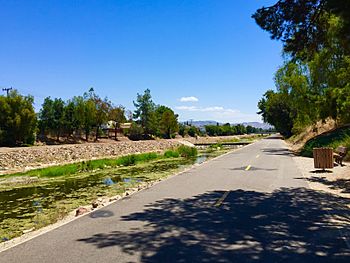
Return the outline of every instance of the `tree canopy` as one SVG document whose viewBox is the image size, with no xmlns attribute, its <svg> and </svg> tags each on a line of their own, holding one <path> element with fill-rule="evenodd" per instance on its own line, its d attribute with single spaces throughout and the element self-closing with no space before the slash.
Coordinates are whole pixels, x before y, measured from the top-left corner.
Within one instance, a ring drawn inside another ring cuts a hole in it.
<svg viewBox="0 0 350 263">
<path fill-rule="evenodd" d="M 262 29 L 268 31 L 273 39 L 280 39 L 284 43 L 285 61 L 284 65 L 278 69 L 275 75 L 276 92 L 268 90 L 258 104 L 259 108 L 264 120 L 275 126 L 280 132 L 288 136 L 295 134 L 303 130 L 305 126 L 330 118 L 334 119 L 339 126 L 350 122 L 350 45 L 350 1 L 346 0 L 281 0 L 272 6 L 259 9 L 253 16 Z"/>
<path fill-rule="evenodd" d="M 33 105 L 34 100 L 32 96 L 23 96 L 19 94 L 16 90 L 12 90 L 7 96 L 0 96 L 0 145 L 5 146 L 13 146 L 27 144 L 31 144 L 35 141 L 36 121 L 36 116 Z"/>
<path fill-rule="evenodd" d="M 302 57 L 312 57 L 314 53 L 319 51 L 323 48 L 328 46 L 328 39 L 327 35 L 331 26 L 330 19 L 335 16 L 340 19 L 340 24 L 337 30 L 336 34 L 339 39 L 339 43 L 348 55 L 350 51 L 350 2 L 347 0 L 279 0 L 274 5 L 267 7 L 263 7 L 257 10 L 252 16 L 260 27 L 270 33 L 272 39 L 276 39 L 281 40 L 284 44 L 284 50 L 294 56 L 298 55 Z"/>
<path fill-rule="evenodd" d="M 156 123 L 155 108 L 156 108 L 155 104 L 152 100 L 151 94 L 149 89 L 146 89 L 143 94 L 137 94 L 137 100 L 133 102 L 136 109 L 135 110 L 133 116 L 137 123 L 141 125 L 141 126 L 144 131 L 145 135 L 154 135 L 156 131 L 155 127 Z"/>
</svg>

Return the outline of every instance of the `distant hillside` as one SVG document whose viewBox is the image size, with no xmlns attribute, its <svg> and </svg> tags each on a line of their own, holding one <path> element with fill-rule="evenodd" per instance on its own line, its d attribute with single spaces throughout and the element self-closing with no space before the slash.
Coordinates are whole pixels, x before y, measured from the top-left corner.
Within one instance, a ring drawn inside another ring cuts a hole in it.
<svg viewBox="0 0 350 263">
<path fill-rule="evenodd" d="M 206 121 L 187 121 L 182 123 L 187 123 L 197 127 L 203 127 L 207 125 L 215 125 L 219 122 L 208 120 Z M 219 124 L 221 124 L 220 122 Z"/>
<path fill-rule="evenodd" d="M 247 126 L 249 125 L 256 128 L 268 129 L 273 128 L 270 124 L 257 122 L 244 122 L 242 123 L 235 123 L 231 125 L 234 125 L 241 124 L 245 126 Z M 203 127 L 207 125 L 216 125 L 218 122 L 220 125 L 225 124 L 215 121 L 211 120 L 208 120 L 204 121 L 188 121 L 189 124 L 191 124 L 194 126 L 199 127 Z M 183 123 L 187 123 L 188 122 L 183 122 Z"/>
<path fill-rule="evenodd" d="M 249 126 L 247 125 L 257 128 L 261 128 L 266 130 L 269 129 L 273 128 L 273 126 L 271 126 L 271 125 L 267 123 L 253 122 L 244 122 L 240 124 L 243 124 L 245 126 Z"/>
</svg>

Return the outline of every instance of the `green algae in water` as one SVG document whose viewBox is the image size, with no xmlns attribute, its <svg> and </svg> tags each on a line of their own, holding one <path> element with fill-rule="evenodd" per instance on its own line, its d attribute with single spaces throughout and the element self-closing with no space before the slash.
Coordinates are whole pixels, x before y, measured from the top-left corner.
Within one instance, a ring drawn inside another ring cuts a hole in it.
<svg viewBox="0 0 350 263">
<path fill-rule="evenodd" d="M 123 193 L 126 187 L 133 187 L 142 182 L 152 181 L 170 174 L 177 170 L 180 166 L 192 164 L 193 160 L 176 159 L 178 160 L 161 160 L 154 162 L 134 166 L 108 169 L 94 173 L 87 173 L 83 175 L 76 176 L 70 176 L 64 179 L 57 180 L 53 179 L 42 184 L 38 181 L 38 185 L 31 185 L 27 187 L 13 188 L 8 190 L 0 191 L 0 204 L 1 208 L 0 215 L 0 242 L 7 240 L 20 235 L 26 230 L 31 229 L 37 229 L 55 222 L 79 206 L 87 204 L 99 196 L 111 196 Z"/>
<path fill-rule="evenodd" d="M 40 179 L 39 181 L 26 186 L 17 187 L 15 186 L 7 190 L 0 190 L 0 242 L 6 241 L 22 234 L 24 230 L 33 229 L 38 229 L 42 227 L 53 223 L 62 218 L 71 211 L 82 205 L 88 204 L 99 196 L 111 196 L 123 193 L 127 188 L 136 186 L 142 182 L 148 182 L 163 178 L 172 174 L 180 169 L 195 163 L 200 163 L 212 157 L 222 154 L 224 152 L 211 152 L 191 159 L 175 158 L 164 159 L 146 163 L 138 164 L 134 166 L 104 169 L 94 173 L 90 172 L 70 175 L 60 178 Z"/>
</svg>

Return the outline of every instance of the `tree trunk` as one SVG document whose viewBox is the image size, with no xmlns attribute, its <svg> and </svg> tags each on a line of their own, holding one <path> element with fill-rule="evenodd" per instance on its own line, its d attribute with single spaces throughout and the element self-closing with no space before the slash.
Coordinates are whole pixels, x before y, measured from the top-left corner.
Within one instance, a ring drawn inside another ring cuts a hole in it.
<svg viewBox="0 0 350 263">
<path fill-rule="evenodd" d="M 88 142 L 89 132 L 88 130 L 85 130 L 85 134 L 86 142 Z"/>
<path fill-rule="evenodd" d="M 96 132 L 95 141 L 99 140 L 98 139 L 99 125 L 97 125 L 96 130 Z"/>
<path fill-rule="evenodd" d="M 167 133 L 168 139 L 172 138 L 171 137 L 171 129 L 169 127 Z"/>
</svg>

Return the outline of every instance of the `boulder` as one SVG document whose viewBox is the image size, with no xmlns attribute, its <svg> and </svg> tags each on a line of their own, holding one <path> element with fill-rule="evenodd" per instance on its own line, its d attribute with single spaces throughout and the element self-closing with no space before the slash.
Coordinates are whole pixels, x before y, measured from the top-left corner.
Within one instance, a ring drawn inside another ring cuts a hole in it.
<svg viewBox="0 0 350 263">
<path fill-rule="evenodd" d="M 79 207 L 76 211 L 76 215 L 74 216 L 79 216 L 84 214 L 88 212 L 88 209 L 84 207 Z"/>
<path fill-rule="evenodd" d="M 94 209 L 97 208 L 99 206 L 99 202 L 95 200 L 95 202 L 94 200 L 91 204 L 93 209 L 94 207 Z"/>
</svg>

